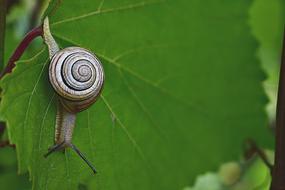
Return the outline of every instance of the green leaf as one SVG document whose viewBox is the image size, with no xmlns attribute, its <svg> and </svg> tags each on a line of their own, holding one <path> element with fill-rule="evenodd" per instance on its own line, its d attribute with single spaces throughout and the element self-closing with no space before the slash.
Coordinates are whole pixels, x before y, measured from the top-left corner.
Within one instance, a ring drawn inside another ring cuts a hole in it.
<svg viewBox="0 0 285 190">
<path fill-rule="evenodd" d="M 267 79 L 264 83 L 265 90 L 270 100 L 269 104 L 267 106 L 267 111 L 272 122 L 274 122 L 275 118 L 277 98 L 278 83 L 279 77 L 280 62 L 282 47 L 282 42 L 284 29 L 285 17 L 285 1 L 281 0 L 255 0 L 250 10 L 250 24 L 253 33 L 257 39 L 260 44 L 257 54 L 261 62 L 262 67 L 265 71 L 267 75 Z"/>
<path fill-rule="evenodd" d="M 1 159 L 0 160 L 0 181 L 1 189 L 18 190 L 20 189 L 25 190 L 31 189 L 31 184 L 29 181 L 27 172 L 25 175 L 17 175 L 17 170 L 16 166 L 17 162 L 16 157 L 15 150 L 10 147 L 5 147 L 7 148 L 1 148 L 0 155 Z"/>
<path fill-rule="evenodd" d="M 261 145 L 269 145 L 272 140 L 266 128 L 267 120 L 264 110 L 266 99 L 261 84 L 264 76 L 254 55 L 257 45 L 250 33 L 247 23 L 247 15 L 250 4 L 247 0 L 237 1 L 196 1 L 180 0 L 156 1 L 152 0 L 142 1 L 134 0 L 114 1 L 69 0 L 62 1 L 50 19 L 52 32 L 61 47 L 80 46 L 91 50 L 101 59 L 106 75 L 103 93 L 100 99 L 87 110 L 78 114 L 73 141 L 96 167 L 99 173 L 94 176 L 90 170 L 75 153 L 68 149 L 65 153 L 56 153 L 44 160 L 43 155 L 53 143 L 57 99 L 48 81 L 48 55 L 45 47 L 32 59 L 19 62 L 13 72 L 2 80 L 1 85 L 3 92 L 0 110 L 1 117 L 7 122 L 11 141 L 16 144 L 20 172 L 30 171 L 34 189 L 77 189 L 79 183 L 86 184 L 89 189 L 170 189 L 181 189 L 194 181 L 196 175 L 215 168 L 224 161 L 235 159 L 241 153 L 243 140 L 248 137 L 256 138 Z"/>
</svg>

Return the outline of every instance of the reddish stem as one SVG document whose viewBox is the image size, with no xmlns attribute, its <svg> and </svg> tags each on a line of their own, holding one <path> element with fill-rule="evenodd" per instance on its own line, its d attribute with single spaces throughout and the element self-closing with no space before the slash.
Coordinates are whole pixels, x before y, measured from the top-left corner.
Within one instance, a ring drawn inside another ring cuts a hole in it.
<svg viewBox="0 0 285 190">
<path fill-rule="evenodd" d="M 11 73 L 13 68 L 15 67 L 15 62 L 18 61 L 28 46 L 36 37 L 44 35 L 43 34 L 43 32 L 42 25 L 40 26 L 35 28 L 30 31 L 24 38 L 18 46 L 11 57 L 10 58 L 8 62 L 8 63 L 5 68 L 0 75 L 0 79 L 2 79 L 3 76 L 8 73 Z"/>
<path fill-rule="evenodd" d="M 13 68 L 15 67 L 15 62 L 18 61 L 26 49 L 29 45 L 36 37 L 44 35 L 43 34 L 43 32 L 42 25 L 33 29 L 29 32 L 27 34 L 15 50 L 11 57 L 10 58 L 6 66 L 0 75 L 0 79 L 2 79 L 7 73 L 11 73 Z M 10 143 L 9 141 L 4 141 L 0 142 L 0 148 L 3 147 L 9 146 L 11 147 L 15 147 L 15 145 Z M 0 123 L 0 135 L 1 137 L 4 132 L 5 128 L 5 123 Z"/>
</svg>

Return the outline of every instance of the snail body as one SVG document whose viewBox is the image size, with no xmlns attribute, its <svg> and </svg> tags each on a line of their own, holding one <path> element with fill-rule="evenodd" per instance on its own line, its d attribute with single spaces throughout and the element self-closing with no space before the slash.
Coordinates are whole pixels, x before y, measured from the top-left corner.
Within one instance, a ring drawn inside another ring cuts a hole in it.
<svg viewBox="0 0 285 190">
<path fill-rule="evenodd" d="M 45 157 L 56 151 L 62 150 L 68 147 L 72 148 L 88 165 L 92 169 L 95 174 L 96 172 L 95 168 L 92 165 L 72 142 L 73 130 L 75 126 L 76 114 L 88 108 L 98 99 L 104 83 L 104 73 L 102 65 L 97 57 L 89 51 L 80 47 L 68 47 L 61 50 L 59 48 L 51 34 L 49 29 L 48 18 L 46 18 L 43 25 L 45 42 L 48 46 L 51 61 L 49 67 L 49 80 L 58 98 L 58 106 L 56 118 L 55 141 L 55 145 L 51 147 Z"/>
<path fill-rule="evenodd" d="M 102 89 L 104 80 L 104 74 L 102 65 L 97 57 L 87 50 L 79 47 L 69 47 L 55 53 L 51 60 L 49 68 L 49 78 L 50 82 L 58 96 L 60 103 L 58 110 L 57 116 L 55 138 L 55 142 L 59 144 L 65 141 L 66 145 L 71 144 L 73 130 L 75 121 L 75 114 L 90 107 L 96 100 Z"/>
</svg>

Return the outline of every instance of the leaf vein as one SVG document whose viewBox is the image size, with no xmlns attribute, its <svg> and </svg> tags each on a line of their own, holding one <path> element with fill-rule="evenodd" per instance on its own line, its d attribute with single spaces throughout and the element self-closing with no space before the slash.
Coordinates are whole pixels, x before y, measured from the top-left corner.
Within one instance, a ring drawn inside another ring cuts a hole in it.
<svg viewBox="0 0 285 190">
<path fill-rule="evenodd" d="M 43 65 L 43 66 L 38 77 L 39 78 L 37 78 L 32 91 L 29 98 L 27 107 L 25 115 L 25 118 L 23 124 L 23 145 L 25 142 L 25 129 L 27 122 L 29 114 L 32 101 L 32 99 L 34 95 L 39 82 L 41 78 L 45 67 L 48 62 L 48 58 Z"/>
<path fill-rule="evenodd" d="M 159 85 L 161 81 L 160 79 L 157 83 L 156 81 L 156 83 L 145 78 L 136 72 L 127 67 L 121 66 L 123 65 L 114 60 L 114 58 L 111 58 L 105 55 L 98 52 L 95 53 L 95 54 L 100 57 L 106 60 L 106 61 L 120 69 L 121 69 L 127 72 L 136 78 L 155 88 L 165 95 L 169 96 L 183 105 L 184 105 L 192 109 L 194 109 L 204 115 L 204 116 L 209 118 L 211 116 L 206 111 L 195 105 L 193 103 L 182 100 L 178 97 L 172 94 L 160 86 Z M 53 35 L 67 42 L 71 43 L 76 46 L 81 46 L 80 44 L 60 35 L 55 34 Z M 118 59 L 118 56 L 114 57 Z"/>
<path fill-rule="evenodd" d="M 166 1 L 164 0 L 158 0 L 160 1 L 151 2 L 147 2 L 143 1 L 138 3 L 126 5 L 124 6 L 114 8 L 110 8 L 101 10 L 100 5 L 97 10 L 92 12 L 88 13 L 82 15 L 69 18 L 56 22 L 52 23 L 51 26 L 53 26 L 61 24 L 68 22 L 70 22 L 83 19 L 84 18 L 96 15 L 104 14 L 109 13 L 111 13 L 123 11 L 130 10 L 138 8 L 143 8 L 143 7 L 151 5 L 161 3 Z M 101 3 L 102 5 L 102 2 Z"/>
<path fill-rule="evenodd" d="M 119 68 L 119 71 L 121 74 L 124 80 L 124 82 L 129 90 L 131 95 L 137 103 L 143 112 L 149 119 L 156 129 L 156 130 L 159 134 L 160 137 L 164 139 L 167 139 L 165 135 L 162 132 L 160 128 L 154 121 L 149 112 L 147 108 L 138 96 L 137 94 L 131 86 Z"/>
<path fill-rule="evenodd" d="M 129 139 L 130 141 L 138 152 L 142 159 L 147 163 L 147 160 L 142 150 L 139 145 L 138 145 L 136 141 L 129 132 L 125 125 L 123 124 L 116 114 L 111 106 L 103 95 L 101 93 L 101 97 L 104 103 L 116 119 L 123 130 Z"/>
<path fill-rule="evenodd" d="M 38 146 L 39 144 L 38 149 L 40 153 L 41 146 L 41 144 L 42 134 L 43 128 L 45 121 L 46 118 L 52 102 L 55 96 L 55 93 L 53 93 L 50 99 L 46 109 L 45 110 L 44 114 L 40 127 L 39 139 Z"/>
</svg>

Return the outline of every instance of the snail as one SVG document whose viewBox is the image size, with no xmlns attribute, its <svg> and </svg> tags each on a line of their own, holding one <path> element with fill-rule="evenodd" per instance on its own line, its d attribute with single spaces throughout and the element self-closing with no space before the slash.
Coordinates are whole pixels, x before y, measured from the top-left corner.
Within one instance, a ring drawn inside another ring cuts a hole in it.
<svg viewBox="0 0 285 190">
<path fill-rule="evenodd" d="M 49 80 L 56 93 L 59 100 L 56 119 L 55 140 L 55 145 L 49 148 L 49 150 L 45 156 L 46 157 L 52 153 L 70 147 L 87 163 L 94 173 L 96 173 L 96 169 L 86 158 L 76 146 L 72 142 L 72 137 L 74 126 L 75 128 L 76 113 L 84 110 L 90 107 L 97 99 L 102 89 L 104 81 L 104 73 L 103 68 L 98 58 L 92 52 L 80 47 L 68 47 L 60 50 L 56 42 L 50 32 L 48 18 L 45 18 L 43 27 L 44 31 L 44 40 L 48 47 L 50 59 L 51 59 L 49 67 Z"/>
</svg>

